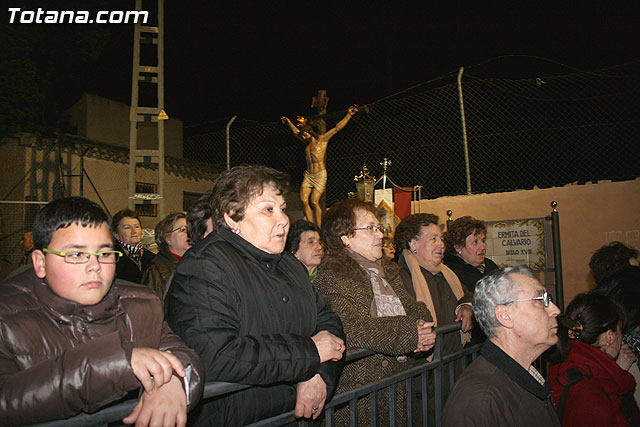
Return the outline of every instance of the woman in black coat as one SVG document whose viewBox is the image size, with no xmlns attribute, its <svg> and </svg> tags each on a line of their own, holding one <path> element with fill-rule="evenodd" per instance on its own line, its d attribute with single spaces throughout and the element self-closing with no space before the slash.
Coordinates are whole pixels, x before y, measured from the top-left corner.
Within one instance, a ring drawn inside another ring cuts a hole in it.
<svg viewBox="0 0 640 427">
<path fill-rule="evenodd" d="M 477 281 L 494 271 L 498 270 L 498 266 L 490 259 L 486 257 L 486 236 L 487 230 L 484 222 L 469 216 L 464 216 L 455 220 L 448 229 L 446 235 L 446 245 L 447 251 L 444 258 L 444 262 L 450 269 L 454 271 L 462 283 L 470 292 L 474 292 Z"/>
<path fill-rule="evenodd" d="M 137 283 L 142 283 L 142 274 L 151 264 L 156 255 L 145 248 L 142 243 L 142 230 L 140 218 L 135 211 L 128 209 L 123 209 L 114 215 L 112 221 L 112 232 L 115 242 L 114 249 L 123 253 L 125 255 L 120 257 L 116 266 L 116 278 Z"/>
<path fill-rule="evenodd" d="M 168 322 L 174 331 L 199 354 L 205 366 L 207 381 L 224 381 L 257 386 L 215 399 L 202 406 L 196 425 L 243 425 L 295 409 L 296 417 L 317 418 L 336 387 L 345 348 L 342 324 L 327 302 L 312 289 L 306 269 L 290 252 L 283 252 L 289 226 L 284 197 L 289 180 L 285 174 L 263 166 L 243 165 L 227 170 L 216 180 L 209 200 L 216 231 L 190 249 L 181 260 L 175 271 L 171 286 L 165 299 Z"/>
<path fill-rule="evenodd" d="M 484 222 L 469 216 L 464 216 L 455 220 L 448 229 L 446 235 L 446 245 L 447 251 L 444 258 L 444 264 L 456 274 L 465 288 L 470 292 L 474 293 L 476 283 L 485 276 L 499 269 L 497 265 L 490 259 L 486 257 L 486 236 L 487 230 Z M 471 345 L 478 344 L 485 341 L 486 336 L 477 324 L 471 331 Z"/>
</svg>

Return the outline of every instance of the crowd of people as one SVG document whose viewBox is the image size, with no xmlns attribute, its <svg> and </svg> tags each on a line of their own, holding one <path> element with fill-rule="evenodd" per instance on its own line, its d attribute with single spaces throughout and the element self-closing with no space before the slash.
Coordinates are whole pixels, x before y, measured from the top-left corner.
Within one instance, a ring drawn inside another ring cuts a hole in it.
<svg viewBox="0 0 640 427">
<path fill-rule="evenodd" d="M 407 215 L 394 230 L 384 230 L 374 205 L 353 198 L 334 203 L 322 217 L 322 228 L 303 219 L 290 223 L 286 210 L 289 176 L 266 166 L 242 165 L 223 172 L 210 190 L 186 212 L 172 212 L 155 225 L 156 254 L 142 244 L 142 223 L 135 211 L 123 209 L 110 218 L 97 204 L 79 196 L 54 200 L 40 211 L 30 233 L 23 236 L 24 265 L 0 284 L 0 418 L 2 425 L 23 425 L 90 413 L 120 400 L 135 398 L 139 402 L 122 423 L 141 425 L 187 425 L 223 425 L 244 425 L 293 410 L 296 417 L 317 420 L 333 395 L 381 380 L 432 360 L 436 338 L 435 327 L 460 321 L 461 331 L 443 336 L 443 356 L 457 352 L 465 346 L 484 343 L 480 355 L 465 370 L 458 360 L 443 380 L 442 399 L 445 403 L 441 425 L 631 426 L 640 424 L 637 401 L 638 357 L 640 350 L 640 270 L 637 251 L 617 241 L 596 250 L 589 264 L 598 288 L 575 297 L 562 315 L 547 289 L 524 267 L 501 268 L 486 256 L 486 225 L 470 215 L 455 219 L 446 231 L 436 215 L 425 213 Z M 396 425 L 407 425 L 407 409 L 412 402 L 414 422 L 422 423 L 422 406 L 428 407 L 429 424 L 434 421 L 434 393 L 432 380 L 424 396 L 419 383 L 397 385 L 392 399 L 387 390 L 377 392 L 377 424 L 391 425 L 390 412 L 394 408 Z M 254 386 L 212 399 L 200 401 L 205 381 L 222 381 Z M 358 400 L 358 425 L 372 425 L 369 396 Z M 550 348 L 555 347 L 546 379 L 534 367 L 534 362 Z M 342 405 L 334 413 L 334 425 L 349 425 L 351 407 Z M 348 350 L 370 349 L 374 354 L 345 365 Z"/>
</svg>

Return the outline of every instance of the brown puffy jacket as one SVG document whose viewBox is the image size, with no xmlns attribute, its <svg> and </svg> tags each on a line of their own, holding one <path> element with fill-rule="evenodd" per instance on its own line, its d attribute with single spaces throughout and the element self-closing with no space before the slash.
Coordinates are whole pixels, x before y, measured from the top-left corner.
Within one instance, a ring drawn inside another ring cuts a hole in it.
<svg viewBox="0 0 640 427">
<path fill-rule="evenodd" d="M 67 418 L 82 412 L 91 413 L 141 387 L 129 364 L 133 347 L 145 347 L 170 351 L 180 359 L 184 365 L 191 364 L 193 369 L 190 383 L 191 409 L 197 402 L 202 392 L 202 365 L 196 354 L 184 344 L 180 338 L 173 334 L 163 319 L 163 312 L 160 302 L 150 289 L 133 283 L 116 280 L 103 300 L 94 306 L 82 306 L 61 298 L 54 294 L 43 280 L 38 279 L 32 269 L 0 284 L 0 419 L 3 425 L 25 424 Z"/>
</svg>

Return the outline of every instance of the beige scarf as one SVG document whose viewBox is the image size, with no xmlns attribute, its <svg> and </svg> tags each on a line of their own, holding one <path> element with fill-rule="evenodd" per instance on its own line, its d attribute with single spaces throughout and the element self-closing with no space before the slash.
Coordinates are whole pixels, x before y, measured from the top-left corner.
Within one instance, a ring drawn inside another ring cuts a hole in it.
<svg viewBox="0 0 640 427">
<path fill-rule="evenodd" d="M 416 299 L 426 304 L 432 315 L 435 326 L 438 326 L 438 320 L 433 300 L 428 285 L 420 268 L 423 267 L 434 275 L 441 272 L 458 300 L 464 296 L 464 292 L 460 280 L 452 270 L 442 263 L 436 266 L 424 262 L 414 255 L 410 250 L 404 249 L 403 254 L 408 267 L 411 274 L 413 287 L 416 295 Z M 461 341 L 463 345 L 470 340 L 470 333 L 461 331 Z"/>
</svg>

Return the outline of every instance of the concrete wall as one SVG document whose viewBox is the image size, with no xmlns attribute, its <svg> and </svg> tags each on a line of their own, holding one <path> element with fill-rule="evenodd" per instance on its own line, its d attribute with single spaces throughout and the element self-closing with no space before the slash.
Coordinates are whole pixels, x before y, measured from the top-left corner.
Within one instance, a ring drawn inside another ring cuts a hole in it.
<svg viewBox="0 0 640 427">
<path fill-rule="evenodd" d="M 81 99 L 69 109 L 71 124 L 76 127 L 78 135 L 85 137 L 91 140 L 119 147 L 129 148 L 130 121 L 129 120 L 130 106 L 116 101 L 85 93 Z M 173 157 L 182 158 L 183 136 L 183 124 L 181 120 L 170 117 L 165 123 L 165 155 Z M 157 123 L 138 123 L 138 149 L 157 149 Z"/>
<path fill-rule="evenodd" d="M 601 246 L 613 240 L 619 240 L 632 247 L 640 248 L 640 178 L 632 181 L 615 182 L 603 181 L 596 184 L 574 185 L 546 189 L 526 190 L 503 193 L 464 196 L 444 197 L 432 200 L 422 200 L 419 206 L 414 205 L 414 211 L 434 213 L 439 216 L 442 223 L 447 219 L 446 210 L 453 210 L 452 220 L 467 214 L 486 221 L 491 221 L 549 216 L 551 212 L 550 202 L 555 200 L 558 204 L 557 208 L 560 218 L 561 241 L 565 304 L 569 303 L 576 294 L 590 290 L 595 286 L 589 272 L 588 262 L 593 252 Z"/>
<path fill-rule="evenodd" d="M 62 152 L 60 158 L 61 168 L 58 167 L 58 154 L 56 150 L 48 153 L 25 146 L 20 146 L 17 139 L 7 137 L 0 145 L 0 166 L 3 172 L 0 182 L 0 195 L 5 196 L 23 177 L 28 176 L 6 199 L 13 201 L 25 200 L 27 196 L 33 196 L 36 201 L 50 201 L 57 197 L 76 195 L 82 195 L 96 202 L 107 209 L 112 215 L 121 209 L 127 207 L 128 165 L 105 160 L 84 157 L 84 168 L 89 176 L 81 179 L 82 161 L 79 155 Z M 26 224 L 25 212 L 29 209 L 23 204 L 0 204 L 0 258 L 19 250 L 18 244 L 24 227 L 31 229 Z M 183 192 L 204 193 L 212 188 L 213 181 L 201 179 L 190 179 L 172 174 L 165 174 L 165 213 L 183 210 Z M 140 182 L 157 183 L 157 171 L 140 169 L 137 178 Z M 155 217 L 141 217 L 143 228 L 152 229 L 163 218 Z M 11 256 L 10 262 L 15 262 L 18 258 Z M 27 174 L 33 167 L 34 173 Z M 90 179 L 96 189 L 91 186 Z"/>
</svg>

